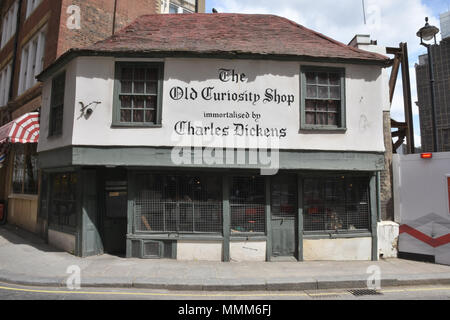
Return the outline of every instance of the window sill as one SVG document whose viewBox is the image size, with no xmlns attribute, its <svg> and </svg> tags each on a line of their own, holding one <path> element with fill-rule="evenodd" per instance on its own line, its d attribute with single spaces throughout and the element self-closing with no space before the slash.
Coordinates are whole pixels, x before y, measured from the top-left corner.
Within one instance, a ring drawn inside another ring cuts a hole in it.
<svg viewBox="0 0 450 320">
<path fill-rule="evenodd" d="M 313 127 L 303 127 L 299 130 L 299 134 L 345 134 L 347 130 L 347 128 L 328 127 L 324 126 L 315 126 Z"/>
<path fill-rule="evenodd" d="M 48 229 L 49 230 L 70 235 L 75 236 L 77 235 L 77 232 L 76 227 L 66 226 L 54 224 L 49 224 Z"/>
<path fill-rule="evenodd" d="M 8 199 L 17 199 L 24 200 L 37 201 L 38 199 L 38 195 L 20 194 L 10 194 L 8 197 Z"/>
<path fill-rule="evenodd" d="M 252 235 L 244 234 L 232 234 L 230 237 L 230 241 L 267 241 L 267 236 L 263 234 L 256 234 Z"/>
<path fill-rule="evenodd" d="M 155 233 L 149 232 L 135 232 L 135 233 L 127 235 L 127 239 L 133 240 L 137 240 L 141 239 L 146 240 L 185 240 L 208 241 L 212 241 L 216 240 L 221 241 L 223 240 L 223 236 L 219 234 L 200 234 L 202 233 L 194 234 L 187 234 L 161 233 L 153 232 Z"/>
<path fill-rule="evenodd" d="M 162 124 L 147 124 L 149 125 L 143 124 L 136 124 L 118 123 L 113 123 L 111 126 L 111 128 L 127 128 L 131 129 L 136 128 L 136 129 L 149 128 L 162 128 Z"/>
<path fill-rule="evenodd" d="M 49 135 L 48 134 L 47 139 L 57 139 L 62 137 L 62 133 L 60 134 L 55 134 Z"/>
<path fill-rule="evenodd" d="M 334 232 L 305 232 L 303 236 L 304 239 L 308 239 L 312 240 L 317 239 L 330 239 L 351 238 L 361 238 L 372 237 L 372 233 L 368 231 L 342 231 L 338 233 Z"/>
</svg>

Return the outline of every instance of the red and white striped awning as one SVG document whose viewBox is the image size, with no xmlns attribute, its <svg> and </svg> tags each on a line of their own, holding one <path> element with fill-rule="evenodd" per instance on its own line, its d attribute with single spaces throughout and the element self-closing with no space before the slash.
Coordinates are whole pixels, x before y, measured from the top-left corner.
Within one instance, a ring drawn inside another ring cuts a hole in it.
<svg viewBox="0 0 450 320">
<path fill-rule="evenodd" d="M 0 128 L 0 144 L 8 143 L 38 143 L 39 139 L 40 125 L 39 112 L 32 112 L 24 115 Z"/>
</svg>

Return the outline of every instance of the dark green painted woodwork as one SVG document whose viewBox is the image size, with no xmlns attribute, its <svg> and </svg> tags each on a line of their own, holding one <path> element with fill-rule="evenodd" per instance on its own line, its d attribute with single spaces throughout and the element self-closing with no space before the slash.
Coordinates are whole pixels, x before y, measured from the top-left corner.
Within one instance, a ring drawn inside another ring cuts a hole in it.
<svg viewBox="0 0 450 320">
<path fill-rule="evenodd" d="M 279 256 L 295 256 L 296 248 L 296 219 L 291 217 L 287 218 L 280 218 L 272 216 L 271 222 L 272 232 L 272 256 L 276 257 Z"/>
<path fill-rule="evenodd" d="M 273 243 L 272 233 L 271 212 L 271 178 L 272 177 L 268 176 L 265 179 L 265 209 L 266 231 L 267 236 L 266 245 L 266 261 L 270 261 L 272 256 L 272 251 L 273 251 L 272 247 Z"/>
<path fill-rule="evenodd" d="M 275 190 L 279 190 L 280 194 L 278 199 L 280 207 L 276 209 L 276 200 L 272 204 L 272 211 L 269 218 L 271 229 L 268 233 L 271 237 L 271 251 L 273 257 L 285 256 L 295 256 L 297 251 L 296 245 L 297 231 L 296 221 L 297 219 L 297 182 L 296 175 L 281 175 L 276 179 L 271 179 L 271 186 L 269 186 L 267 197 L 276 199 L 275 195 Z M 292 207 L 293 211 L 288 215 L 282 208 Z M 283 188 L 284 194 L 282 195 L 282 190 Z"/>
<path fill-rule="evenodd" d="M 298 261 L 302 261 L 304 260 L 303 253 L 303 240 L 304 236 L 303 217 L 303 179 L 302 177 L 299 173 L 297 176 L 297 189 L 298 197 L 297 199 L 298 203 L 297 205 L 298 209 L 297 222 L 297 232 L 298 240 L 297 244 L 298 248 L 297 249 L 297 257 Z"/>
<path fill-rule="evenodd" d="M 343 68 L 322 67 L 310 66 L 302 66 L 300 69 L 301 80 L 300 89 L 301 87 L 300 122 L 300 132 L 307 131 L 320 131 L 325 132 L 329 131 L 332 133 L 340 132 L 345 133 L 346 129 L 346 103 L 345 96 L 346 98 L 345 83 L 345 69 Z M 340 126 L 314 125 L 306 124 L 305 106 L 306 88 L 306 72 L 337 72 L 340 74 L 341 82 L 341 97 L 340 122 Z"/>
<path fill-rule="evenodd" d="M 230 241 L 231 227 L 230 229 L 231 223 L 231 213 L 229 196 L 230 180 L 230 176 L 226 175 L 223 175 L 222 180 L 223 204 L 223 250 L 223 262 L 230 262 Z"/>
<path fill-rule="evenodd" d="M 376 175 L 373 175 L 370 180 L 370 201 L 371 221 L 372 243 L 372 261 L 378 261 L 378 243 L 377 226 L 378 221 L 377 206 L 378 197 L 376 183 L 377 185 L 376 179 L 377 181 Z"/>
<path fill-rule="evenodd" d="M 160 62 L 116 62 L 115 69 L 114 85 L 113 110 L 113 118 L 112 127 L 139 127 L 156 128 L 161 127 L 162 117 L 163 93 L 164 71 L 164 63 Z M 156 116 L 156 121 L 153 123 L 127 123 L 121 122 L 121 113 L 120 106 L 121 104 L 119 96 L 121 85 L 121 68 L 125 66 L 129 66 L 134 67 L 138 65 L 142 67 L 158 68 L 158 80 Z"/>
<path fill-rule="evenodd" d="M 255 170 L 261 169 L 261 165 L 255 164 L 238 164 L 228 165 L 224 159 L 223 164 L 205 165 L 197 165 L 194 161 L 194 153 L 191 149 L 191 164 L 183 164 L 175 165 L 171 159 L 172 148 L 168 147 L 95 147 L 91 146 L 81 147 L 73 146 L 39 153 L 39 168 L 44 169 L 73 166 L 109 166 L 150 167 L 206 168 L 240 169 Z M 384 169 L 384 154 L 375 152 L 313 151 L 279 150 L 279 170 L 317 170 L 336 171 L 340 170 L 353 171 L 380 171 Z"/>
<path fill-rule="evenodd" d="M 97 197 L 98 193 L 97 186 L 97 174 L 96 170 L 84 170 L 80 172 L 82 188 L 82 228 L 81 232 L 82 244 L 82 256 L 90 256 L 103 254 L 103 247 L 99 229 L 98 199 Z"/>
</svg>

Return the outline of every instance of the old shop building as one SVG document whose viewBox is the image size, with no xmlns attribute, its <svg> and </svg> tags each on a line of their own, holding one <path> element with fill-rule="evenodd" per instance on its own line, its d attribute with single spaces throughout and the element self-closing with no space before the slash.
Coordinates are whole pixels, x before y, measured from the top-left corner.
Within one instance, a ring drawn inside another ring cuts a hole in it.
<svg viewBox="0 0 450 320">
<path fill-rule="evenodd" d="M 164 257 L 182 260 L 265 261 L 280 256 L 291 256 L 301 260 L 377 260 L 377 173 L 384 169 L 383 110 L 389 102 L 385 98 L 382 72 L 388 60 L 385 56 L 347 46 L 281 17 L 269 15 L 215 14 L 143 16 L 115 35 L 86 48 L 69 50 L 38 77 L 43 83 L 43 103 L 41 118 L 41 137 L 38 148 L 40 166 L 43 171 L 41 214 L 48 219 L 50 242 L 81 256 L 109 253 L 146 258 Z M 255 137 L 263 148 L 256 153 L 259 160 L 265 145 L 273 148 L 264 155 L 270 162 L 254 161 Z M 279 171 L 274 176 L 268 171 L 278 167 Z"/>
</svg>

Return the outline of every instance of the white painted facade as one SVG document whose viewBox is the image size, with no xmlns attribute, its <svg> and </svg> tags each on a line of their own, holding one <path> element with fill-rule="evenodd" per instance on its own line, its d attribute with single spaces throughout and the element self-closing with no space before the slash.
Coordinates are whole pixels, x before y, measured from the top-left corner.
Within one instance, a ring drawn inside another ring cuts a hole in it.
<svg viewBox="0 0 450 320">
<path fill-rule="evenodd" d="M 273 139 L 280 149 L 293 150 L 361 151 L 384 152 L 383 135 L 383 110 L 388 108 L 384 92 L 386 83 L 380 66 L 345 64 L 305 63 L 289 61 L 199 59 L 171 58 L 164 59 L 164 74 L 162 113 L 162 126 L 158 128 L 123 128 L 112 127 L 113 111 L 115 63 L 118 61 L 137 61 L 134 59 L 119 60 L 111 57 L 78 57 L 67 64 L 63 130 L 63 136 L 48 138 L 49 122 L 49 112 L 51 100 L 51 78 L 44 83 L 41 129 L 41 137 L 38 148 L 38 152 L 46 151 L 72 145 L 83 146 L 174 146 L 187 145 L 216 147 L 235 146 L 250 147 L 252 140 L 246 137 L 237 137 L 230 134 L 225 140 L 223 137 L 186 139 L 175 133 L 174 126 L 179 121 L 189 121 L 196 125 L 221 127 L 232 126 L 236 119 L 213 119 L 204 117 L 204 113 L 221 113 L 225 112 L 248 113 L 251 119 L 238 120 L 251 128 L 258 125 L 264 128 L 286 128 L 286 137 Z M 300 68 L 307 65 L 345 68 L 345 77 L 346 132 L 300 133 Z M 213 102 L 202 99 L 174 101 L 170 96 L 170 91 L 173 87 L 194 88 L 199 94 L 204 87 L 214 87 L 214 91 L 235 93 L 252 92 L 260 94 L 262 99 L 257 103 L 221 101 Z M 221 82 L 217 75 L 221 68 L 234 69 L 237 73 L 246 75 L 247 79 L 244 83 Z M 292 104 L 271 102 L 263 103 L 265 91 L 268 87 L 282 94 L 292 96 L 294 100 Z M 102 102 L 93 108 L 93 114 L 88 118 L 82 116 L 80 103 L 88 104 L 94 101 Z M 257 122 L 251 118 L 254 113 L 262 118 Z M 258 141 L 267 144 L 269 139 L 263 138 Z M 138 61 L 156 61 L 151 59 L 139 59 Z"/>
<path fill-rule="evenodd" d="M 315 240 L 311 239 L 303 239 L 304 261 L 367 261 L 371 260 L 372 244 L 372 238 L 368 237 L 362 238 L 336 239 L 319 239 Z"/>
<path fill-rule="evenodd" d="M 222 250 L 223 245 L 222 241 L 193 241 L 177 240 L 177 260 L 182 261 L 213 261 L 218 262 L 222 261 Z"/>
</svg>

